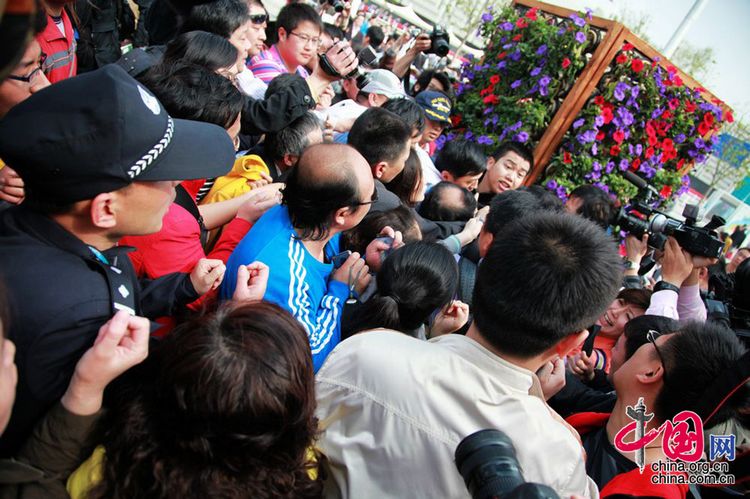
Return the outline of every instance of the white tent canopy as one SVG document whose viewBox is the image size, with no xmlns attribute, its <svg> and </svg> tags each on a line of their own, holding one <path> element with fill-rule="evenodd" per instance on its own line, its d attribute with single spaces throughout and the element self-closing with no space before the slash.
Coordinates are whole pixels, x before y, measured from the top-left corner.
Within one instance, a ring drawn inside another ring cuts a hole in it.
<svg viewBox="0 0 750 499">
<path fill-rule="evenodd" d="M 374 3 L 388 10 L 396 16 L 411 24 L 424 30 L 429 32 L 432 28 L 432 25 L 424 21 L 423 19 L 419 17 L 411 6 L 401 6 L 391 3 L 386 0 L 370 0 Z"/>
</svg>

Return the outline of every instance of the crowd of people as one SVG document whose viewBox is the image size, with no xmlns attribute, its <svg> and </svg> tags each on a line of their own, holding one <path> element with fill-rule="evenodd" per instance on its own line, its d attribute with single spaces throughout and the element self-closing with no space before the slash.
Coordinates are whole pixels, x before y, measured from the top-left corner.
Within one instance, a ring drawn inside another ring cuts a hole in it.
<svg viewBox="0 0 750 499">
<path fill-rule="evenodd" d="M 686 252 L 672 236 L 659 250 L 649 246 L 649 235 L 628 234 L 620 252 L 614 199 L 594 185 L 579 186 L 564 205 L 541 185 L 524 186 L 535 162 L 532 149 L 510 141 L 488 150 L 474 142 L 456 138 L 437 148 L 436 142 L 450 126 L 455 75 L 432 63 L 430 35 L 401 28 L 385 32 L 371 12 L 289 1 L 272 22 L 262 0 L 143 1 L 139 17 L 128 21 L 128 3 L 89 3 L 88 11 L 61 0 L 42 0 L 33 36 L 0 88 L 0 498 L 269 497 L 470 497 L 469 489 L 453 458 L 460 441 L 480 429 L 499 429 L 509 437 L 524 480 L 549 487 L 561 497 L 687 497 L 700 491 L 683 483 L 654 484 L 649 466 L 671 457 L 669 437 L 659 436 L 642 454 L 617 449 L 614 437 L 629 424 L 629 409 L 642 403 L 652 415 L 643 431 L 655 430 L 687 410 L 700 416 L 706 435 L 733 435 L 738 455 L 750 445 L 750 255 L 741 226 L 732 233 L 726 260 Z M 701 490 L 705 497 L 741 492 L 746 453 L 737 463 L 736 488 Z"/>
</svg>

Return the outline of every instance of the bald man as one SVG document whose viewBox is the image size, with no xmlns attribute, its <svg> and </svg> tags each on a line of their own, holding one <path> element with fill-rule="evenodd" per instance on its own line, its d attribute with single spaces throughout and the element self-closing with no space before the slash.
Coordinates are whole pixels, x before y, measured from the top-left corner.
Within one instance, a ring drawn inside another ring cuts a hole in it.
<svg viewBox="0 0 750 499">
<path fill-rule="evenodd" d="M 362 292 L 369 282 L 368 267 L 358 253 L 336 259 L 339 252 L 339 234 L 356 226 L 368 212 L 372 203 L 376 199 L 374 180 L 368 163 L 355 149 L 347 145 L 333 144 L 319 144 L 306 149 L 287 179 L 282 205 L 268 211 L 253 227 L 236 248 L 227 263 L 227 271 L 221 294 L 226 300 L 232 296 L 239 267 L 259 260 L 271 269 L 264 299 L 274 303 L 289 311 L 305 328 L 310 342 L 315 372 L 319 369 L 328 354 L 340 342 L 340 319 L 344 303 L 355 292 Z"/>
</svg>

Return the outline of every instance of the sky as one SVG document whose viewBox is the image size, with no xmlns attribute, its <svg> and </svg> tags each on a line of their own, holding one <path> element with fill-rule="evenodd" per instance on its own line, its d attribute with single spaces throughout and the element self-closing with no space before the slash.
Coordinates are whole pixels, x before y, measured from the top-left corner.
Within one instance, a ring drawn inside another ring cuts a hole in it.
<svg viewBox="0 0 750 499">
<path fill-rule="evenodd" d="M 702 79 L 702 85 L 735 110 L 735 116 L 743 117 L 745 122 L 750 122 L 750 31 L 747 27 L 750 22 L 750 0 L 708 0 L 707 4 L 688 30 L 683 40 L 696 47 L 713 47 L 715 63 L 707 77 Z M 661 51 L 693 4 L 693 0 L 547 0 L 547 2 L 582 11 L 588 6 L 596 15 L 610 19 L 616 14 L 627 11 L 632 19 L 638 19 L 641 13 L 647 13 L 650 21 L 645 30 L 647 36 L 657 50 Z"/>
</svg>

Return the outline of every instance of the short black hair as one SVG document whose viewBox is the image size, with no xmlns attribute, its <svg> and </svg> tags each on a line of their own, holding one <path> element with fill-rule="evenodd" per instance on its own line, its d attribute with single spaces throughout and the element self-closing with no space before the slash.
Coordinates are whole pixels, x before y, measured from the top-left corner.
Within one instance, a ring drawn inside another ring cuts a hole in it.
<svg viewBox="0 0 750 499">
<path fill-rule="evenodd" d="M 418 186 L 422 180 L 423 173 L 420 161 L 415 149 L 411 148 L 403 169 L 398 175 L 385 185 L 386 189 L 395 194 L 405 206 L 414 206 L 414 194 Z"/>
<path fill-rule="evenodd" d="M 654 315 L 644 315 L 633 318 L 625 324 L 623 333 L 625 337 L 625 361 L 633 356 L 640 347 L 649 341 L 646 336 L 649 330 L 653 330 L 663 334 L 673 333 L 679 329 L 679 323 L 672 319 L 666 317 Z"/>
<path fill-rule="evenodd" d="M 441 172 L 446 171 L 452 174 L 454 178 L 481 174 L 486 171 L 487 158 L 480 145 L 473 142 L 462 139 L 455 139 L 447 142 L 439 152 L 435 160 L 435 167 Z"/>
<path fill-rule="evenodd" d="M 302 3 L 292 3 L 284 6 L 280 11 L 277 17 L 276 24 L 277 29 L 283 27 L 288 34 L 304 22 L 310 22 L 317 26 L 322 30 L 323 25 L 320 17 L 312 6 Z"/>
<path fill-rule="evenodd" d="M 564 208 L 563 201 L 549 190 L 537 184 L 529 186 L 523 186 L 515 190 L 518 191 L 525 191 L 534 195 L 540 202 L 542 209 L 553 211 L 562 211 Z"/>
<path fill-rule="evenodd" d="M 334 25 L 326 22 L 327 23 L 323 23 L 323 29 L 325 33 L 333 39 L 337 39 L 341 41 L 346 39 L 345 35 L 343 31 L 340 27 Z"/>
<path fill-rule="evenodd" d="M 411 129 L 419 131 L 420 133 L 424 131 L 426 118 L 424 110 L 413 99 L 402 98 L 398 99 L 389 99 L 380 107 L 392 112 L 402 118 Z"/>
<path fill-rule="evenodd" d="M 453 86 L 450 78 L 446 73 L 435 70 L 425 70 L 420 74 L 415 83 L 413 89 L 413 96 L 420 92 L 427 90 L 432 79 L 438 80 L 444 89 L 442 92 L 452 99 L 453 95 Z M 419 85 L 418 89 L 415 87 Z"/>
<path fill-rule="evenodd" d="M 606 229 L 611 223 L 615 213 L 615 204 L 612 198 L 604 191 L 598 187 L 590 184 L 586 184 L 576 187 L 570 194 L 568 199 L 577 198 L 583 202 L 576 212 L 576 213 L 596 223 Z"/>
<path fill-rule="evenodd" d="M 316 115 L 309 111 L 276 133 L 270 133 L 266 135 L 265 146 L 265 150 L 271 158 L 277 161 L 282 160 L 284 156 L 288 154 L 300 156 L 309 144 L 308 135 L 315 130 L 322 130 L 321 124 Z"/>
<path fill-rule="evenodd" d="M 382 161 L 390 162 L 396 160 L 404 151 L 411 137 L 411 131 L 403 119 L 391 112 L 378 107 L 373 107 L 368 109 L 357 118 L 353 124 L 348 136 L 348 143 L 356 149 L 367 161 L 371 167 Z"/>
<path fill-rule="evenodd" d="M 419 213 L 423 218 L 434 221 L 446 222 L 459 221 L 467 221 L 473 217 L 477 206 L 477 200 L 471 192 L 461 186 L 448 182 L 443 181 L 435 184 L 425 196 L 424 200 L 419 207 Z M 448 200 L 448 196 L 455 196 L 454 200 Z"/>
<path fill-rule="evenodd" d="M 143 82 L 159 100 L 170 115 L 175 118 L 212 123 L 228 129 L 237 119 L 244 107 L 244 97 L 229 79 L 200 66 L 179 63 L 172 67 L 159 66 L 151 69 L 144 77 Z"/>
<path fill-rule="evenodd" d="M 179 62 L 188 63 L 203 67 L 211 71 L 215 71 L 236 65 L 238 60 L 238 50 L 225 38 L 216 34 L 203 31 L 190 31 L 179 35 L 168 43 L 160 64 L 171 66 Z"/>
<path fill-rule="evenodd" d="M 181 32 L 198 31 L 204 31 L 216 34 L 225 38 L 230 38 L 233 33 L 247 22 L 249 18 L 249 9 L 247 3 L 243 0 L 216 0 L 206 3 L 196 5 L 191 9 L 189 14 L 181 28 Z"/>
<path fill-rule="evenodd" d="M 542 204 L 537 197 L 530 193 L 522 190 L 513 190 L 509 191 L 505 191 L 494 196 L 490 203 L 490 209 L 482 229 L 496 237 L 506 225 L 524 216 L 534 213 L 539 212 L 543 210 Z"/>
<path fill-rule="evenodd" d="M 494 240 L 492 245 L 479 267 L 473 297 L 474 323 L 483 337 L 501 353 L 522 358 L 531 358 L 544 352 L 569 335 L 583 330 L 595 322 L 614 299 L 622 278 L 621 261 L 612 239 L 593 223 L 570 214 L 542 212 L 527 215 L 507 225 Z"/>
<path fill-rule="evenodd" d="M 403 243 L 408 244 L 422 240 L 422 234 L 413 211 L 405 206 L 401 205 L 391 210 L 369 212 L 358 225 L 342 234 L 342 247 L 361 254 L 365 254 L 366 247 L 380 234 L 384 227 L 389 226 L 395 231 L 401 231 L 403 238 Z"/>
<path fill-rule="evenodd" d="M 519 155 L 521 158 L 529 163 L 529 173 L 534 169 L 534 162 L 533 153 L 530 148 L 518 142 L 510 141 L 506 141 L 501 143 L 492 155 L 493 159 L 497 161 L 509 152 L 513 152 Z"/>
<path fill-rule="evenodd" d="M 384 40 L 385 36 L 383 29 L 378 26 L 370 26 L 366 32 L 366 36 L 369 37 L 371 46 L 376 49 L 380 47 Z"/>
<path fill-rule="evenodd" d="M 659 422 L 667 421 L 682 411 L 687 410 L 701 413 L 706 396 L 714 381 L 742 357 L 747 350 L 732 330 L 713 322 L 694 322 L 683 324 L 678 331 L 670 335 L 669 339 L 658 348 L 663 359 L 665 375 L 661 389 L 655 400 L 653 411 Z M 747 423 L 749 418 L 747 414 L 742 415 L 740 410 L 750 405 L 750 386 L 746 382 L 725 402 L 722 407 L 711 420 L 711 426 L 722 423 L 733 417 L 743 418 Z M 652 355 L 658 355 L 655 350 Z"/>
</svg>

